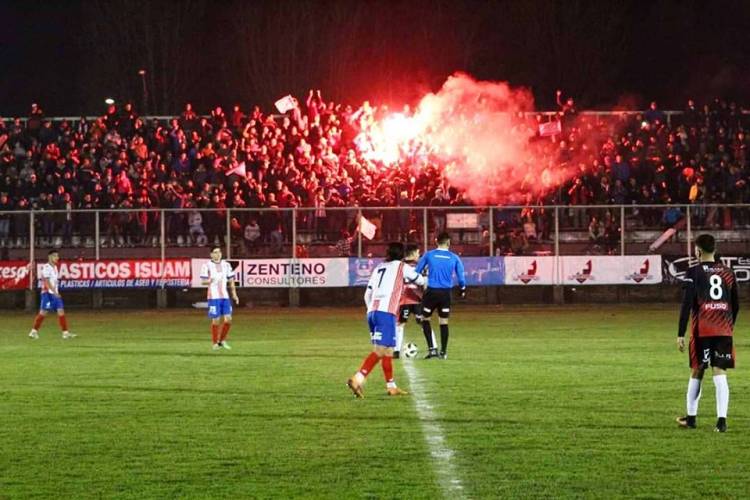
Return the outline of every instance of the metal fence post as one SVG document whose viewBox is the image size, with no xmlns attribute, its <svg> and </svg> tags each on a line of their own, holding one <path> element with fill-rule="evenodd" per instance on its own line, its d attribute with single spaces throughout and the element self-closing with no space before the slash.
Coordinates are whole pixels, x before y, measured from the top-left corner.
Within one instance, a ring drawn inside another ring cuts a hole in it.
<svg viewBox="0 0 750 500">
<path fill-rule="evenodd" d="M 100 261 L 100 214 L 99 210 L 96 210 L 94 216 L 95 214 L 95 259 Z"/>
<path fill-rule="evenodd" d="M 624 205 L 620 205 L 620 227 L 621 249 L 621 256 L 625 256 L 625 209 Z"/>
<path fill-rule="evenodd" d="M 691 245 L 692 238 L 691 215 L 690 205 L 686 205 L 686 216 L 687 220 L 686 229 L 687 237 L 686 239 L 687 255 L 689 258 L 692 254 L 692 250 Z"/>
<path fill-rule="evenodd" d="M 163 261 L 165 260 L 166 246 L 165 215 L 165 211 L 166 210 L 162 209 L 160 215 L 161 215 L 160 220 L 160 234 L 161 260 Z"/>
<path fill-rule="evenodd" d="M 295 206 L 292 210 L 292 258 L 296 259 L 297 257 L 297 209 Z"/>
<path fill-rule="evenodd" d="M 34 284 L 36 268 L 35 263 L 35 212 L 30 210 L 29 217 L 29 255 L 30 271 L 29 290 L 34 290 Z"/>
<path fill-rule="evenodd" d="M 491 258 L 494 254 L 494 211 L 493 207 L 489 207 L 488 219 L 489 231 L 489 255 Z"/>
<path fill-rule="evenodd" d="M 227 207 L 226 214 L 226 232 L 225 239 L 226 237 L 225 245 L 226 253 L 226 258 L 231 258 L 231 209 Z"/>
<path fill-rule="evenodd" d="M 559 206 L 555 206 L 554 215 L 555 222 L 554 225 L 554 253 L 556 257 L 559 256 Z"/>
<path fill-rule="evenodd" d="M 362 231 L 361 229 L 357 231 L 357 257 L 361 259 L 362 257 Z M 362 227 L 362 210 L 361 208 L 357 210 L 357 223 L 360 228 Z"/>
<path fill-rule="evenodd" d="M 423 232 L 424 252 L 425 254 L 428 250 L 428 210 L 425 206 L 423 209 Z"/>
</svg>

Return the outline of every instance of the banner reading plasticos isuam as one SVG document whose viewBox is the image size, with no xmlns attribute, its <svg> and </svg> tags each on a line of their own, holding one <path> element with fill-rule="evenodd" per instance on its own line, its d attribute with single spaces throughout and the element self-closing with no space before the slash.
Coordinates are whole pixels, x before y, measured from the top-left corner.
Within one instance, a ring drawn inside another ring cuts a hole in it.
<svg viewBox="0 0 750 500">
<path fill-rule="evenodd" d="M 189 259 L 171 259 L 163 261 L 156 259 L 144 259 L 140 260 L 103 260 L 61 261 L 58 267 L 59 279 L 59 285 L 61 289 L 126 288 L 182 288 L 189 287 L 191 283 L 191 267 Z M 44 263 L 37 262 L 36 277 L 38 277 Z M 37 287 L 42 285 L 37 278 Z"/>
</svg>

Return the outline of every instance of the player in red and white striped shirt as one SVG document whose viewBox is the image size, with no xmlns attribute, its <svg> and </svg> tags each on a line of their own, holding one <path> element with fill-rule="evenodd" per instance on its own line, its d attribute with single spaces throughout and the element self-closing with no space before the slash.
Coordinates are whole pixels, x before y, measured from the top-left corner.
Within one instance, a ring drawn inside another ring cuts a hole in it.
<svg viewBox="0 0 750 500">
<path fill-rule="evenodd" d="M 232 304 L 230 300 L 230 290 L 232 299 L 238 305 L 239 301 L 235 286 L 235 273 L 231 265 L 226 261 L 222 259 L 222 253 L 220 247 L 214 247 L 210 254 L 212 260 L 202 266 L 200 277 L 203 285 L 207 285 L 208 315 L 211 320 L 211 327 L 213 350 L 226 349 L 232 349 L 226 341 L 232 320 Z"/>
<path fill-rule="evenodd" d="M 393 349 L 396 344 L 396 322 L 400 307 L 402 294 L 406 283 L 415 283 L 421 286 L 425 285 L 425 278 L 415 272 L 413 267 L 401 261 L 404 252 L 402 243 L 391 243 L 388 247 L 385 261 L 374 269 L 368 284 L 365 295 L 368 323 L 370 329 L 371 341 L 374 346 L 373 352 L 366 357 L 358 371 L 347 381 L 347 385 L 358 399 L 363 397 L 363 385 L 367 376 L 381 359 L 386 382 L 386 387 L 388 395 L 402 395 L 407 393 L 396 386 L 393 376 Z"/>
<path fill-rule="evenodd" d="M 48 254 L 48 262 L 42 267 L 40 275 L 41 283 L 41 290 L 40 309 L 34 321 L 33 326 L 29 334 L 30 338 L 35 340 L 39 338 L 39 330 L 47 314 L 54 311 L 58 316 L 59 323 L 62 333 L 62 338 L 66 340 L 76 337 L 74 333 L 69 332 L 62 299 L 59 292 L 58 263 L 60 259 L 59 254 L 56 250 L 51 250 Z"/>
</svg>

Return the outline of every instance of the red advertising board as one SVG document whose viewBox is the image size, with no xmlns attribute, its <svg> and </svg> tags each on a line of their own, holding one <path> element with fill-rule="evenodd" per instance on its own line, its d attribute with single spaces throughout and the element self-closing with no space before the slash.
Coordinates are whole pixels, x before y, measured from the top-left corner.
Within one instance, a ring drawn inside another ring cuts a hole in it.
<svg viewBox="0 0 750 500">
<path fill-rule="evenodd" d="M 0 261 L 0 290 L 17 290 L 29 288 L 30 270 L 30 266 L 28 262 L 24 261 Z"/>
</svg>

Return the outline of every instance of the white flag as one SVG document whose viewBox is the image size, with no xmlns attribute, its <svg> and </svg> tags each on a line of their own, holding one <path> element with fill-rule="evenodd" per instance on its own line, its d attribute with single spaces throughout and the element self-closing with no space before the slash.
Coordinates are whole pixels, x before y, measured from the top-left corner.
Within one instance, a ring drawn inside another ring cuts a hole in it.
<svg viewBox="0 0 750 500">
<path fill-rule="evenodd" d="M 361 216 L 359 224 L 359 229 L 362 235 L 366 237 L 367 239 L 372 240 L 375 235 L 377 227 L 367 219 L 363 216 Z"/>
<path fill-rule="evenodd" d="M 539 133 L 541 137 L 553 136 L 561 133 L 561 123 L 558 119 L 554 121 L 539 124 Z"/>
<path fill-rule="evenodd" d="M 245 162 L 241 162 L 235 167 L 227 172 L 226 175 L 227 177 L 231 175 L 237 175 L 242 177 L 246 177 L 246 166 Z"/>
<path fill-rule="evenodd" d="M 275 102 L 275 105 L 278 111 L 283 114 L 295 108 L 296 106 L 294 98 L 290 95 L 286 95 Z"/>
</svg>

